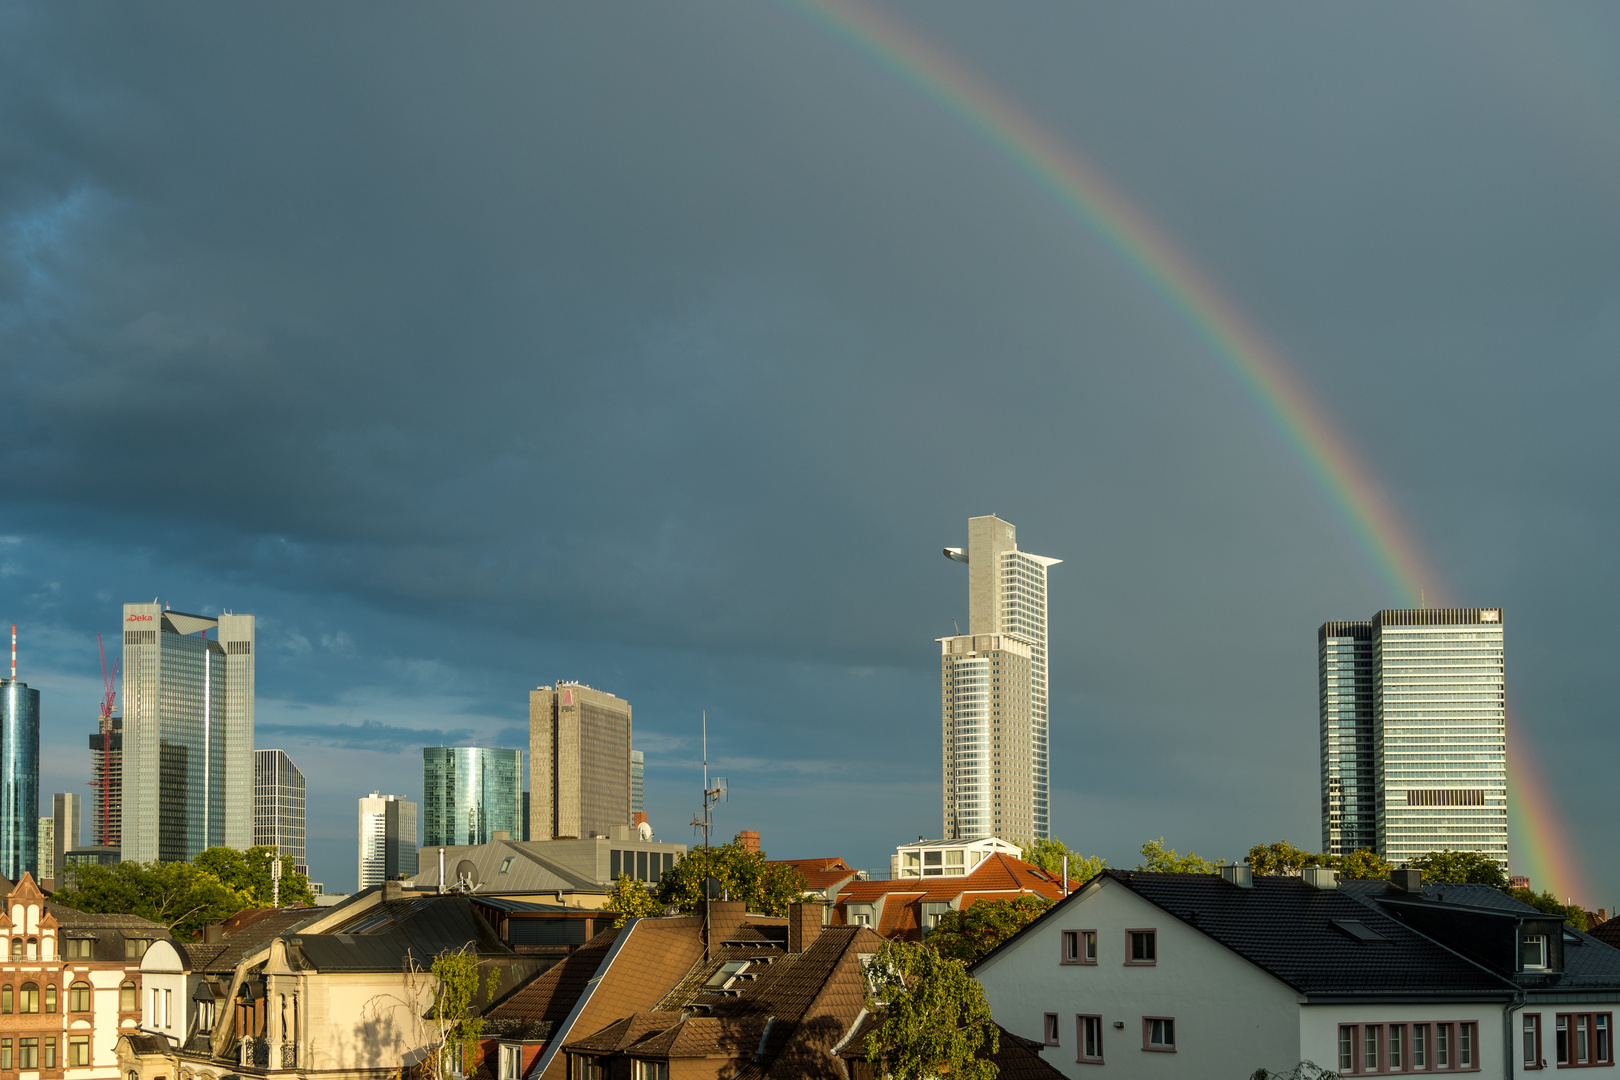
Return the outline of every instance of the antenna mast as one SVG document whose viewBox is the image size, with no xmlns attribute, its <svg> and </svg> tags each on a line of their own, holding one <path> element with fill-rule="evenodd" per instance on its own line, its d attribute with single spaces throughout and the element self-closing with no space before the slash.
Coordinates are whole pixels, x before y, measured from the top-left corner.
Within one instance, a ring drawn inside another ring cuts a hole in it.
<svg viewBox="0 0 1620 1080">
<path fill-rule="evenodd" d="M 13 682 L 17 677 L 17 631 L 16 624 L 12 624 L 11 629 L 11 654 L 10 677 Z"/>
</svg>

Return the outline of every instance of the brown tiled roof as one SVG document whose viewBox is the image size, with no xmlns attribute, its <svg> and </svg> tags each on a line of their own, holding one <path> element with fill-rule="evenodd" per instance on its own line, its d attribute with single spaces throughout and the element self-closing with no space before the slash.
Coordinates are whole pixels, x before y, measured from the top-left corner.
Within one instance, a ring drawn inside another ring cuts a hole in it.
<svg viewBox="0 0 1620 1080">
<path fill-rule="evenodd" d="M 1616 917 L 1590 927 L 1587 932 L 1590 936 L 1595 937 L 1607 944 L 1614 947 L 1620 948 L 1620 917 Z"/>
<path fill-rule="evenodd" d="M 46 911 L 64 928 L 71 930 L 93 930 L 97 929 L 141 931 L 148 931 L 150 936 L 169 937 L 169 930 L 161 924 L 135 915 L 103 913 L 86 913 L 48 900 L 45 904 Z"/>
<path fill-rule="evenodd" d="M 886 938 L 921 939 L 920 904 L 932 902 L 955 903 L 958 908 L 965 909 L 982 900 L 1008 899 L 1021 895 L 1031 894 L 1058 900 L 1064 895 L 1061 879 L 1015 857 L 997 851 L 987 858 L 969 875 L 958 877 L 912 878 L 878 881 L 849 881 L 838 890 L 835 907 L 842 916 L 849 903 L 884 903 L 875 930 Z M 1071 890 L 1080 888 L 1081 882 L 1071 880 Z"/>
<path fill-rule="evenodd" d="M 621 931 L 611 928 L 603 931 L 559 963 L 545 971 L 488 1012 L 487 1016 L 492 1019 L 509 1019 L 548 1022 L 555 1031 L 567 1018 L 579 996 L 613 945 Z"/>
<path fill-rule="evenodd" d="M 798 871 L 809 889 L 818 890 L 833 886 L 854 875 L 857 871 L 841 858 L 819 858 L 813 859 L 767 860 L 765 865 L 783 865 L 792 867 Z"/>
<path fill-rule="evenodd" d="M 191 943 L 183 944 L 175 941 L 173 944 L 179 954 L 187 970 L 194 972 L 207 971 L 209 963 L 225 950 L 226 946 L 220 943 Z"/>
</svg>

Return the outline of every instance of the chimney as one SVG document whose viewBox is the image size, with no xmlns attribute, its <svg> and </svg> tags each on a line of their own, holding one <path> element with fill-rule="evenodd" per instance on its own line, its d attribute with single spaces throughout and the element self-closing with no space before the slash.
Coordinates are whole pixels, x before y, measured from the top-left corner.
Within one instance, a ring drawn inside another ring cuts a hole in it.
<svg viewBox="0 0 1620 1080">
<path fill-rule="evenodd" d="M 700 901 L 696 913 L 703 921 L 704 931 L 708 936 L 706 951 L 711 955 L 735 933 L 745 920 L 745 903 L 738 901 L 716 901 Z"/>
<path fill-rule="evenodd" d="M 492 841 L 496 842 L 503 841 L 510 841 L 511 835 L 510 830 L 496 830 L 492 832 Z"/>
<path fill-rule="evenodd" d="M 1390 872 L 1389 880 L 1392 885 L 1408 893 L 1421 893 L 1422 887 L 1422 875 L 1419 869 L 1397 869 Z"/>
<path fill-rule="evenodd" d="M 819 936 L 823 923 L 823 905 L 819 903 L 795 903 L 789 906 L 788 923 L 788 937 L 787 950 L 789 954 L 799 954 L 807 951 Z"/>
<path fill-rule="evenodd" d="M 1607 908 L 1599 908 L 1597 914 L 1598 922 L 1604 922 L 1608 921 L 1609 916 Z"/>
<path fill-rule="evenodd" d="M 383 882 L 382 890 L 382 902 L 386 903 L 402 899 L 404 892 L 403 885 L 399 880 L 390 879 Z"/>
<path fill-rule="evenodd" d="M 646 812 L 635 812 L 633 815 L 632 827 L 638 827 L 648 821 Z"/>
<path fill-rule="evenodd" d="M 224 937 L 222 925 L 216 924 L 203 927 L 202 935 L 202 941 L 206 944 L 214 944 L 221 943 Z"/>
<path fill-rule="evenodd" d="M 1315 888 L 1325 890 L 1333 890 L 1337 888 L 1337 872 L 1330 868 L 1313 866 L 1304 868 L 1302 876 L 1306 884 Z"/>
<path fill-rule="evenodd" d="M 758 832 L 753 830 L 745 830 L 737 833 L 737 839 L 740 843 L 743 850 L 752 853 L 758 853 L 760 849 L 760 837 Z"/>
<path fill-rule="evenodd" d="M 1240 888 L 1251 889 L 1253 886 L 1252 871 L 1251 867 L 1245 864 L 1234 863 L 1221 865 L 1219 872 L 1223 880 Z"/>
</svg>

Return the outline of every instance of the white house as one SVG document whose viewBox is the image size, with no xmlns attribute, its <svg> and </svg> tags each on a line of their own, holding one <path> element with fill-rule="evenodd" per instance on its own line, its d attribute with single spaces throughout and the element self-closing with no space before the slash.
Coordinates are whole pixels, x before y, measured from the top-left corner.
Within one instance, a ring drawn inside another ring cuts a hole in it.
<svg viewBox="0 0 1620 1080">
<path fill-rule="evenodd" d="M 1613 1004 L 1620 1001 L 1620 952 L 1488 887 L 1422 883 L 1416 871 L 1397 871 L 1393 881 L 1337 883 L 1331 871 L 1311 870 L 1303 877 L 1252 877 L 1244 865 L 1205 875 L 1105 871 L 973 967 L 1000 1025 L 1048 1045 L 1043 1057 L 1073 1078 L 1247 1077 L 1260 1067 L 1285 1072 L 1304 1059 L 1345 1075 L 1461 1073 L 1503 1078 L 1547 1067 L 1613 1066 Z"/>
</svg>

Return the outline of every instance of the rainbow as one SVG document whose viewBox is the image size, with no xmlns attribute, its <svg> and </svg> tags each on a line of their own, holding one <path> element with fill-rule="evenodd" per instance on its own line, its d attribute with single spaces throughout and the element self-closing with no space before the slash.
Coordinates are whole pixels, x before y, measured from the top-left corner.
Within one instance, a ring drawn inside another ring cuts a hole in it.
<svg viewBox="0 0 1620 1080">
<path fill-rule="evenodd" d="M 1398 606 L 1445 601 L 1444 583 L 1396 512 L 1386 493 L 1324 410 L 1307 391 L 1280 354 L 1179 248 L 1088 163 L 993 87 L 902 25 L 856 0 L 781 0 L 787 7 L 896 74 L 962 120 L 1117 253 L 1161 297 L 1229 371 L 1290 448 L 1349 531 L 1364 559 Z M 1514 739 L 1510 726 L 1511 793 L 1510 826 L 1527 839 L 1513 849 L 1529 853 L 1533 883 L 1584 896 L 1576 864 L 1563 841 L 1557 811 L 1522 739 Z"/>
</svg>

